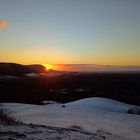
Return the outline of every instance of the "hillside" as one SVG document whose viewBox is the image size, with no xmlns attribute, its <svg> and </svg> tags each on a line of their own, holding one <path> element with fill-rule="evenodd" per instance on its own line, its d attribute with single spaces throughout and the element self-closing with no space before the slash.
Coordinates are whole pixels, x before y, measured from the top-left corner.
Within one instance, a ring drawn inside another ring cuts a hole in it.
<svg viewBox="0 0 140 140">
<path fill-rule="evenodd" d="M 38 125 L 42 125 L 65 128 L 73 128 L 83 130 L 98 136 L 98 134 L 102 134 L 102 136 L 105 136 L 105 139 L 110 140 L 139 140 L 140 134 L 140 117 L 139 115 L 129 114 L 126 112 L 131 108 L 136 108 L 140 109 L 140 107 L 135 106 L 108 99 L 102 98 L 86 98 L 88 99 L 84 99 L 70 103 L 62 104 L 55 102 L 50 101 L 52 102 L 47 101 L 45 105 L 31 105 L 25 104 L 9 103 L 5 103 L 4 106 L 9 109 L 15 112 L 18 117 L 22 120 L 27 123 L 33 123 Z M 99 138 L 93 137 L 93 140 L 103 140 L 103 138 Z M 64 136 L 62 132 L 61 134 L 63 136 Z"/>
<path fill-rule="evenodd" d="M 41 73 L 45 72 L 44 73 L 46 72 L 46 68 L 44 66 L 40 65 L 24 65 L 13 63 L 4 63 L 0 62 L 0 75 L 21 75 L 29 73 Z"/>
</svg>

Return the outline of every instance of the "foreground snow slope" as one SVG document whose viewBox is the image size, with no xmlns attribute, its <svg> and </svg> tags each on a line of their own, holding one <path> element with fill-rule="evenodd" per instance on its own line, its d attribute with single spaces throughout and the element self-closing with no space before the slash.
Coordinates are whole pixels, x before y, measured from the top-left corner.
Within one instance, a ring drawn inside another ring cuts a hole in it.
<svg viewBox="0 0 140 140">
<path fill-rule="evenodd" d="M 108 132 L 114 135 L 117 135 L 126 139 L 139 140 L 140 136 L 140 116 L 138 115 L 127 114 L 126 111 L 130 108 L 134 107 L 134 106 L 118 102 L 113 100 L 102 98 L 86 98 L 88 99 L 84 99 L 77 101 L 65 104 L 65 106 L 62 106 L 62 104 L 48 104 L 43 106 L 39 105 L 18 104 L 16 103 L 8 103 L 4 104 L 6 108 L 8 108 L 16 112 L 20 119 L 27 123 L 31 122 L 31 123 L 47 125 L 53 126 L 64 127 L 69 127 L 72 125 L 77 125 L 82 127 L 86 130 L 94 133 L 98 130 L 102 130 L 106 132 Z"/>
<path fill-rule="evenodd" d="M 39 125 L 29 124 L 10 125 L 4 125 L 0 124 L 0 140 L 106 140 L 129 140 L 122 137 L 115 135 L 110 134 L 110 133 L 98 130 L 94 133 L 91 133 L 81 128 L 64 128 L 48 126 Z"/>
</svg>

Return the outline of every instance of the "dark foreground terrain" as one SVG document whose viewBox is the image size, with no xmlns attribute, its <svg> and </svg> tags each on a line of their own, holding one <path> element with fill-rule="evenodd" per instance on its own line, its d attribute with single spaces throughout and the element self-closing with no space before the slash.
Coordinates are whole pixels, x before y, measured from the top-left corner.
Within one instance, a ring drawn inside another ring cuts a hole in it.
<svg viewBox="0 0 140 140">
<path fill-rule="evenodd" d="M 91 97 L 104 97 L 113 99 L 132 104 L 140 105 L 140 74 L 136 73 L 95 73 L 83 74 L 73 73 L 69 73 L 67 74 L 52 76 L 45 76 L 33 77 L 21 76 L 17 78 L 13 78 L 9 79 L 7 78 L 0 78 L 0 102 L 18 102 L 27 103 L 40 104 L 44 100 L 53 100 L 64 103 L 84 98 Z"/>
</svg>

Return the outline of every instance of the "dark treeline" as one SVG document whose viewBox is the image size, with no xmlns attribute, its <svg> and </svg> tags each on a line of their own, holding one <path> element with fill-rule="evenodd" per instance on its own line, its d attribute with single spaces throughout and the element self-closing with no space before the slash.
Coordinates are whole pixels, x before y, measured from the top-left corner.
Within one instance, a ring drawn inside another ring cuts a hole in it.
<svg viewBox="0 0 140 140">
<path fill-rule="evenodd" d="M 62 76 L 48 77 L 29 78 L 24 76 L 18 79 L 6 79 L 0 80 L 0 102 L 17 102 L 28 103 L 39 104 L 44 100 L 53 100 L 64 103 L 73 101 L 84 98 L 91 97 L 104 97 L 113 99 L 121 101 L 126 103 L 140 105 L 140 74 L 120 74 L 122 73 L 118 74 L 109 73 L 103 74 L 99 73 L 101 74 L 78 74 L 80 75 L 72 74 L 67 74 Z"/>
</svg>

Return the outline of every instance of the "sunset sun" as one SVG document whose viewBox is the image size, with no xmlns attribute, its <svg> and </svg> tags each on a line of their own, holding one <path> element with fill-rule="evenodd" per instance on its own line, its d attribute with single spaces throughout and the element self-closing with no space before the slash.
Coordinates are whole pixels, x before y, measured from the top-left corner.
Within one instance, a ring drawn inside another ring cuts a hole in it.
<svg viewBox="0 0 140 140">
<path fill-rule="evenodd" d="M 54 70 L 55 68 L 55 66 L 50 64 L 43 64 L 46 68 L 46 70 Z"/>
</svg>

